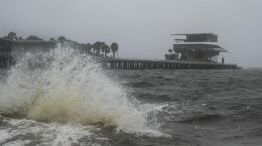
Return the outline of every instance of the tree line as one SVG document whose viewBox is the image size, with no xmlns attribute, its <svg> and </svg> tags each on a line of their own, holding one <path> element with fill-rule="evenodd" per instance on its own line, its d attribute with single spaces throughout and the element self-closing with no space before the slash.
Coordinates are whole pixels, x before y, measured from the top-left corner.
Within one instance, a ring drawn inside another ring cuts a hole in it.
<svg viewBox="0 0 262 146">
<path fill-rule="evenodd" d="M 116 54 L 118 51 L 119 47 L 117 43 L 115 42 L 114 42 L 109 45 L 104 42 L 98 41 L 92 44 L 90 43 L 79 43 L 75 41 L 73 41 L 64 37 L 65 36 L 61 36 L 57 38 L 57 40 L 61 45 L 62 48 L 66 46 L 73 48 L 75 48 L 87 53 L 90 54 L 97 56 L 108 57 L 106 56 L 110 53 L 112 53 L 112 54 L 115 59 Z M 53 38 L 49 39 L 51 40 L 51 41 L 56 39 Z"/>
<path fill-rule="evenodd" d="M 100 41 L 96 41 L 95 43 L 81 43 L 65 38 L 67 37 L 61 36 L 56 39 L 54 37 L 50 38 L 50 41 L 60 42 L 62 48 L 65 47 L 70 47 L 76 49 L 78 49 L 83 52 L 86 53 L 97 56 L 106 57 L 107 57 L 109 53 L 112 53 L 113 57 L 115 58 L 119 48 L 118 44 L 115 42 L 114 42 L 109 45 L 104 42 Z M 18 37 L 16 33 L 15 32 L 11 32 L 7 34 L 9 35 L 3 37 L 3 38 L 11 40 L 43 40 L 43 39 L 33 35 L 29 36 L 28 37 L 24 39 L 24 38 L 20 36 Z"/>
</svg>

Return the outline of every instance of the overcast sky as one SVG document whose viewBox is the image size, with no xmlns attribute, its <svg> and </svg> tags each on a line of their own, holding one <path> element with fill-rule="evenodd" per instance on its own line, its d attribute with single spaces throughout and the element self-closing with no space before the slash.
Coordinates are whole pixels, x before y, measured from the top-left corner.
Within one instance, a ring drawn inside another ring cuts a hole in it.
<svg viewBox="0 0 262 146">
<path fill-rule="evenodd" d="M 172 48 L 173 38 L 170 34 L 175 33 L 187 33 L 210 32 L 215 33 L 219 35 L 219 43 L 226 49 L 230 51 L 225 57 L 227 63 L 236 63 L 245 67 L 262 67 L 262 49 L 261 45 L 262 39 L 262 0 L 0 0 L 0 36 L 6 35 L 8 32 L 13 31 L 22 36 L 35 35 L 47 39 L 53 36 L 57 37 L 61 35 L 73 40 L 84 43 L 88 42 L 92 43 L 98 40 L 110 43 L 113 41 L 118 42 L 120 47 L 119 56 L 142 58 L 163 58 L 168 49 Z"/>
</svg>

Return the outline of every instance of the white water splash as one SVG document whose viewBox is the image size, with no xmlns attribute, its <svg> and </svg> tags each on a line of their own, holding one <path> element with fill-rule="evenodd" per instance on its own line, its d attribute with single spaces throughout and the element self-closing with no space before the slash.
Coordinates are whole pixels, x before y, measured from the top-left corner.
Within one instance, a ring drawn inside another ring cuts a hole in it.
<svg viewBox="0 0 262 146">
<path fill-rule="evenodd" d="M 159 134 L 156 129 L 158 125 L 156 121 L 148 121 L 147 114 L 151 111 L 150 106 L 144 106 L 140 104 L 132 97 L 128 97 L 123 87 L 115 81 L 113 81 L 104 74 L 99 64 L 93 62 L 92 58 L 86 55 L 62 53 L 61 49 L 57 49 L 52 53 L 27 54 L 22 58 L 18 62 L 9 72 L 6 81 L 0 85 L 0 114 L 14 118 L 24 118 L 41 122 L 75 123 L 79 123 L 83 125 L 94 125 L 100 127 L 110 127 L 114 128 L 118 131 L 122 131 L 132 133 L 151 133 Z"/>
<path fill-rule="evenodd" d="M 81 125 L 60 124 L 58 123 L 41 123 L 31 120 L 24 120 L 26 119 L 19 120 L 15 119 L 11 119 L 7 121 L 9 126 L 7 126 L 7 128 L 0 130 L 0 144 L 6 146 L 29 145 L 35 145 L 39 144 L 43 145 L 66 146 L 70 146 L 74 144 L 80 143 L 78 138 L 85 137 L 87 140 L 82 144 L 92 145 L 92 141 L 96 140 L 92 138 L 92 134 L 90 131 L 86 130 L 86 127 Z M 106 137 L 102 140 L 107 141 Z M 96 137 L 97 140 L 100 137 Z M 101 141 L 101 137 L 99 140 Z"/>
</svg>

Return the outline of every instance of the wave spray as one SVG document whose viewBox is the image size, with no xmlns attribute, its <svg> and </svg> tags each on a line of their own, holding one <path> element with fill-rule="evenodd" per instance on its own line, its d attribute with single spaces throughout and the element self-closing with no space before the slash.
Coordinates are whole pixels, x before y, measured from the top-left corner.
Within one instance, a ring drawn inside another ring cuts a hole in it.
<svg viewBox="0 0 262 146">
<path fill-rule="evenodd" d="M 99 64 L 94 62 L 90 56 L 77 53 L 66 53 L 57 47 L 53 53 L 44 53 L 32 54 L 28 53 L 18 60 L 16 65 L 11 68 L 5 80 L 0 86 L 0 114 L 17 119 L 25 119 L 48 123 L 79 123 L 82 125 L 89 125 L 101 127 L 109 127 L 126 132 L 143 133 L 153 132 L 152 127 L 156 127 L 157 123 L 148 120 L 148 115 L 151 111 L 150 106 L 144 106 L 137 101 L 132 96 L 128 96 L 124 88 L 116 81 L 114 81 L 105 75 Z"/>
</svg>

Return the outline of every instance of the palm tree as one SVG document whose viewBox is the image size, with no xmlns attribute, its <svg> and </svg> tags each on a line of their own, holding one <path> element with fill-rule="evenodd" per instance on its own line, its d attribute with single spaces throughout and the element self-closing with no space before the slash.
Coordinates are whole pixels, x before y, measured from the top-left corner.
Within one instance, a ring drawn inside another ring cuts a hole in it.
<svg viewBox="0 0 262 146">
<path fill-rule="evenodd" d="M 26 40 L 44 40 L 36 36 L 30 35 L 32 36 L 27 37 Z"/>
<path fill-rule="evenodd" d="M 110 48 L 107 44 L 106 46 L 105 55 L 106 58 L 107 56 L 107 54 L 110 53 Z"/>
<path fill-rule="evenodd" d="M 57 39 L 60 43 L 64 43 L 66 40 L 67 39 L 63 36 L 59 36 L 61 37 L 57 37 L 59 38 Z"/>
<path fill-rule="evenodd" d="M 118 50 L 118 44 L 114 42 L 111 44 L 111 50 L 113 54 L 114 59 L 115 57 L 115 55 Z"/>
<path fill-rule="evenodd" d="M 107 53 L 110 53 L 110 48 L 107 44 L 103 42 L 101 46 L 102 52 L 104 52 L 104 56 L 107 57 Z"/>
<path fill-rule="evenodd" d="M 61 48 L 64 48 L 66 40 L 67 39 L 63 36 L 59 36 L 61 37 L 58 37 L 57 41 L 61 44 Z"/>
<path fill-rule="evenodd" d="M 91 49 L 93 48 L 92 44 L 88 43 L 85 45 L 85 50 L 87 53 L 91 53 Z"/>
<path fill-rule="evenodd" d="M 93 46 L 94 52 L 95 50 L 95 55 L 99 56 L 100 55 L 101 47 L 103 43 L 99 41 L 98 41 L 94 43 Z"/>
<path fill-rule="evenodd" d="M 101 45 L 101 51 L 103 56 L 104 51 L 105 53 L 106 47 L 104 42 L 103 41 Z"/>
<path fill-rule="evenodd" d="M 70 53 L 71 53 L 72 50 L 75 50 L 73 49 L 74 45 L 73 47 L 73 41 L 69 39 L 66 39 L 64 43 L 64 46 L 68 47 L 67 48 L 67 50 L 66 51 Z"/>
<path fill-rule="evenodd" d="M 5 38 L 12 40 L 16 40 L 14 39 L 17 38 L 17 36 L 15 32 L 9 32 L 7 36 Z"/>
</svg>

